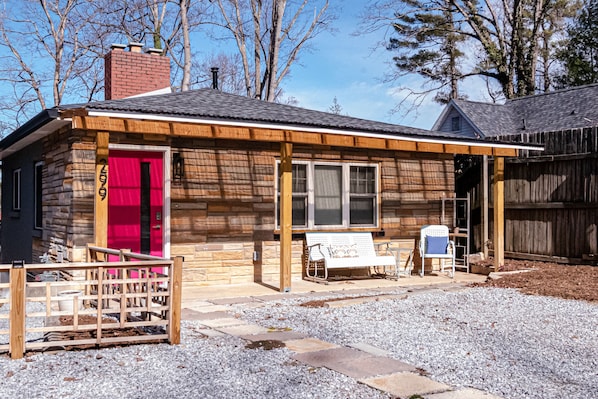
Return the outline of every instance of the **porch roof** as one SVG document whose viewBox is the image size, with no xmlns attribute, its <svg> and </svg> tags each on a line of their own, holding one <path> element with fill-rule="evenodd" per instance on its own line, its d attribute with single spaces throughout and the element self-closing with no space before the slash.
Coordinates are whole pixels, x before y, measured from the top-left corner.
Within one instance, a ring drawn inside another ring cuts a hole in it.
<svg viewBox="0 0 598 399">
<path fill-rule="evenodd" d="M 438 132 L 335 114 L 238 96 L 211 89 L 199 89 L 184 92 L 134 97 L 124 99 L 65 105 L 44 111 L 0 142 L 0 159 L 41 137 L 52 128 L 72 122 L 74 128 L 84 128 L 93 130 L 122 131 L 133 133 L 160 133 L 184 136 L 247 140 L 281 141 L 305 144 L 333 145 L 354 147 L 459 154 L 515 156 L 520 149 L 541 150 L 541 148 L 511 143 L 471 139 L 449 133 Z M 130 120 L 139 121 L 135 123 L 125 123 Z"/>
</svg>

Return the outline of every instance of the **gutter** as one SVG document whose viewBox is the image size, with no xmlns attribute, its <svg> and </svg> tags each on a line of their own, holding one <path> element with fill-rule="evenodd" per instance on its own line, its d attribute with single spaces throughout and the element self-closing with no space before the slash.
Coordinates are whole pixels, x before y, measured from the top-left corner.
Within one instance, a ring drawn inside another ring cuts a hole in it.
<svg viewBox="0 0 598 399">
<path fill-rule="evenodd" d="M 445 144 L 466 145 L 474 147 L 484 147 L 501 148 L 523 150 L 542 151 L 545 149 L 539 146 L 523 145 L 508 143 L 502 143 L 490 141 L 473 141 L 467 138 L 454 138 L 444 137 L 432 138 L 424 136 L 414 136 L 385 133 L 369 133 L 338 129 L 305 127 L 289 125 L 273 124 L 212 119 L 191 118 L 166 116 L 145 114 L 135 114 L 119 112 L 107 112 L 88 110 L 87 116 L 120 118 L 125 119 L 150 120 L 154 121 L 209 124 L 217 124 L 225 126 L 234 126 L 252 128 L 258 128 L 284 130 L 292 130 L 306 132 L 323 133 L 354 136 L 370 138 L 382 138 L 387 139 L 440 144 Z"/>
<path fill-rule="evenodd" d="M 57 108 L 53 108 L 49 109 L 45 109 L 0 141 L 0 152 L 26 137 L 48 123 L 58 118 L 59 114 Z"/>
</svg>

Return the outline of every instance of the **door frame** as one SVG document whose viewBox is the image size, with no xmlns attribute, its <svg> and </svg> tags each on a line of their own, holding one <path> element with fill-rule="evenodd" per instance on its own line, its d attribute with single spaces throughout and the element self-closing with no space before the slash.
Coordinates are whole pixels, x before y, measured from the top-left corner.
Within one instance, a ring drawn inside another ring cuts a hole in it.
<svg viewBox="0 0 598 399">
<path fill-rule="evenodd" d="M 137 145 L 123 144 L 109 144 L 109 150 L 144 152 L 157 152 L 162 153 L 163 169 L 163 218 L 162 241 L 162 247 L 163 258 L 170 259 L 171 245 L 170 241 L 171 237 L 170 223 L 171 209 L 170 195 L 171 183 L 171 146 Z M 108 190 L 110 189 L 110 185 L 108 185 Z"/>
</svg>

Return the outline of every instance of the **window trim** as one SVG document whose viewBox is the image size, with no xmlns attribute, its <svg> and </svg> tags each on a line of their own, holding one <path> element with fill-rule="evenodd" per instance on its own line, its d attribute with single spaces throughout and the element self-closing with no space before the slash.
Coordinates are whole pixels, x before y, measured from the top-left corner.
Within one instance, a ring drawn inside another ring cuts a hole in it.
<svg viewBox="0 0 598 399">
<path fill-rule="evenodd" d="M 43 229 L 43 205 L 42 201 L 43 197 L 43 182 L 42 178 L 43 172 L 43 162 L 39 161 L 34 164 L 34 224 L 34 228 L 39 230 Z"/>
<path fill-rule="evenodd" d="M 381 195 L 380 190 L 380 167 L 379 163 L 366 162 L 331 162 L 315 160 L 314 161 L 302 160 L 293 160 L 292 164 L 296 165 L 301 164 L 306 165 L 307 189 L 307 210 L 306 215 L 307 221 L 307 225 L 292 225 L 293 231 L 310 230 L 330 230 L 353 229 L 378 229 L 380 226 L 380 199 Z M 314 187 L 315 169 L 316 165 L 333 166 L 342 166 L 341 176 L 342 182 L 342 224 L 338 225 L 315 225 L 315 191 Z M 374 224 L 350 224 L 350 200 L 352 196 L 363 198 L 359 195 L 351 194 L 350 190 L 351 178 L 351 167 L 374 167 L 374 186 L 373 202 Z M 280 160 L 277 158 L 275 166 L 275 213 L 274 217 L 276 230 L 280 230 L 280 223 L 278 219 L 279 199 L 280 195 L 279 188 Z"/>
<path fill-rule="evenodd" d="M 12 182 L 12 211 L 21 211 L 21 183 L 22 181 L 21 168 L 13 169 Z"/>
</svg>

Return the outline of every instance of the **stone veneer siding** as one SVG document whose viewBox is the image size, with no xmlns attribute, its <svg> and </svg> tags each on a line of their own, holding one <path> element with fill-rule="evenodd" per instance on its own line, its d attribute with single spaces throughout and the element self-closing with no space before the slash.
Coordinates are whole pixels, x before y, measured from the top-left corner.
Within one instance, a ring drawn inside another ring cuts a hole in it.
<svg viewBox="0 0 598 399">
<path fill-rule="evenodd" d="M 173 153 L 179 152 L 185 160 L 185 178 L 171 185 L 171 255 L 185 256 L 183 277 L 185 284 L 230 284 L 255 281 L 274 282 L 278 280 L 280 244 L 275 230 L 274 173 L 281 146 L 277 144 L 163 137 L 152 135 L 152 142 L 146 142 L 146 137 L 111 133 L 110 143 L 169 145 Z M 294 160 L 379 163 L 381 198 L 379 239 L 402 238 L 416 239 L 421 225 L 440 222 L 440 198 L 454 193 L 453 160 L 451 155 L 352 149 L 314 148 L 296 145 L 294 149 Z M 51 239 L 62 240 L 69 251 L 68 258 L 72 261 L 83 260 L 86 244 L 93 241 L 93 215 L 95 132 L 65 130 L 44 139 L 44 232 L 36 245 L 36 252 L 48 251 Z M 298 279 L 302 274 L 303 241 L 299 233 L 293 241 L 292 276 Z"/>
</svg>

